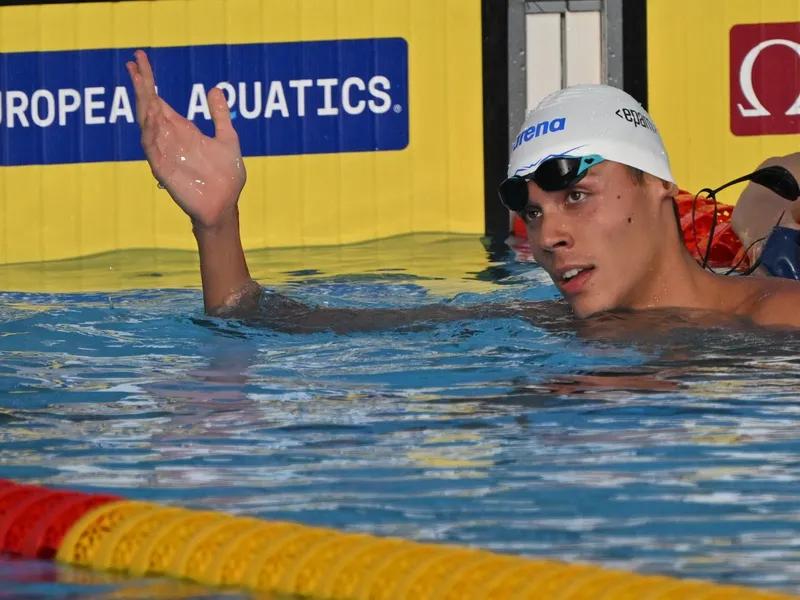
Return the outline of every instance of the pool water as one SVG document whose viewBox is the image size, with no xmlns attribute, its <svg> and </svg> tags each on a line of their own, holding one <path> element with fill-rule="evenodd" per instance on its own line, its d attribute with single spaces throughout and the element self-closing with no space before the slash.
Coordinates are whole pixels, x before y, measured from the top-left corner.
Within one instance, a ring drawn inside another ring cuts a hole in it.
<svg viewBox="0 0 800 600">
<path fill-rule="evenodd" d="M 463 544 L 493 550 L 800 593 L 800 336 L 754 330 L 689 328 L 673 315 L 661 321 L 685 325 L 646 336 L 632 317 L 609 324 L 616 336 L 591 335 L 567 322 L 555 328 L 509 317 L 468 320 L 399 331 L 288 333 L 204 317 L 194 254 L 176 252 L 123 252 L 47 265 L 0 267 L 0 315 L 0 477 L 31 483 L 113 493 L 136 499 L 427 541 Z M 265 287 L 311 303 L 345 307 L 416 307 L 429 304 L 473 305 L 557 299 L 556 291 L 536 265 L 501 244 L 485 245 L 473 237 L 418 235 L 341 248 L 266 250 L 249 254 L 252 273 Z M 0 563 L 1 597 L 112 597 L 115 592 L 146 591 L 156 584 L 32 563 Z M 238 597 L 166 581 L 160 596 Z"/>
</svg>

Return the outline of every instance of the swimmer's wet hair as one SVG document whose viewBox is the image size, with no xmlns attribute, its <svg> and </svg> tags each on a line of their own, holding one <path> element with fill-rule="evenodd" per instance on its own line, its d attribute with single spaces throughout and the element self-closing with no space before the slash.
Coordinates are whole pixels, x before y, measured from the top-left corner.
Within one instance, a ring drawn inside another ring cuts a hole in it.
<svg viewBox="0 0 800 600">
<path fill-rule="evenodd" d="M 628 171 L 635 184 L 640 185 L 644 185 L 645 173 L 640 169 L 626 165 Z M 681 239 L 683 239 L 683 228 L 682 230 L 680 215 L 677 203 L 673 197 L 673 207 L 676 223 Z"/>
<path fill-rule="evenodd" d="M 625 165 L 634 182 L 638 185 L 643 185 L 645 177 L 644 171 L 640 169 L 626 165 Z"/>
</svg>

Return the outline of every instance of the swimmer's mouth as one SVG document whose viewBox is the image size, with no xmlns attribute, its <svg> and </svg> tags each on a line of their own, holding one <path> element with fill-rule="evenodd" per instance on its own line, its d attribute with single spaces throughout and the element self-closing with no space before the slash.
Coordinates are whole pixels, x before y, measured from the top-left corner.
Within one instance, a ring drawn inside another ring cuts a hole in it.
<svg viewBox="0 0 800 600">
<path fill-rule="evenodd" d="M 591 265 L 586 266 L 570 266 L 556 270 L 557 280 L 561 283 L 567 283 L 579 276 L 593 270 L 595 266 Z"/>
</svg>

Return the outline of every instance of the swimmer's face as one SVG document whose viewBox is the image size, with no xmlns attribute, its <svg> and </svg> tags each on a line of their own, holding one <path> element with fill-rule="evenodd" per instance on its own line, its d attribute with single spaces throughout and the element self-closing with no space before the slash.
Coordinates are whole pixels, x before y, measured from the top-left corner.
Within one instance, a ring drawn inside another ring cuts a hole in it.
<svg viewBox="0 0 800 600">
<path fill-rule="evenodd" d="M 663 239 L 664 217 L 662 200 L 666 192 L 658 180 L 648 177 L 644 183 L 635 181 L 631 172 L 621 164 L 607 161 L 592 167 L 585 177 L 573 187 L 561 191 L 545 192 L 533 182 L 528 183 L 529 204 L 523 213 L 534 258 L 548 273 L 579 319 L 604 311 L 623 308 L 638 308 L 637 292 L 653 277 L 654 265 Z"/>
</svg>

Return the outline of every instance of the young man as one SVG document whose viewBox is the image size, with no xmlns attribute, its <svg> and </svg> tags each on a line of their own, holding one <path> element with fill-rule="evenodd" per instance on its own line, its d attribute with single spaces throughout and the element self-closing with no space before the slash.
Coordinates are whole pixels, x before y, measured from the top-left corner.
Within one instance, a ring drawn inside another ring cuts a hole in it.
<svg viewBox="0 0 800 600">
<path fill-rule="evenodd" d="M 508 179 L 501 188 L 502 199 L 524 217 L 535 260 L 547 271 L 579 320 L 613 310 L 694 309 L 769 325 L 800 326 L 800 312 L 793 308 L 800 299 L 800 286 L 796 282 L 769 277 L 725 277 L 705 271 L 689 256 L 676 227 L 673 199 L 677 191 L 660 137 L 644 109 L 625 92 L 606 86 L 575 86 L 552 95 L 531 112 L 514 145 Z M 207 96 L 216 136 L 209 139 L 156 95 L 153 72 L 144 51 L 137 51 L 135 62 L 126 63 L 135 88 L 137 117 L 142 133 L 142 145 L 155 178 L 191 219 L 199 250 L 205 311 L 214 315 L 256 318 L 272 326 L 297 330 L 330 329 L 348 331 L 388 327 L 435 321 L 514 315 L 544 325 L 562 316 L 559 304 L 530 303 L 519 306 L 491 305 L 476 309 L 441 306 L 410 310 L 360 310 L 313 308 L 277 294 L 266 294 L 250 277 L 240 238 L 237 203 L 247 178 L 238 140 L 222 90 L 212 89 Z"/>
</svg>

